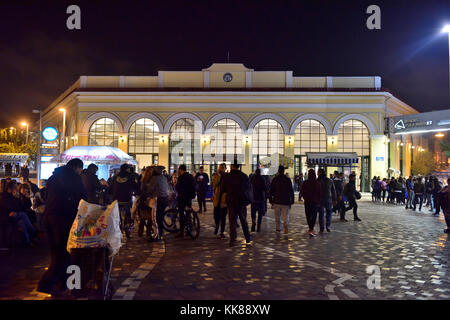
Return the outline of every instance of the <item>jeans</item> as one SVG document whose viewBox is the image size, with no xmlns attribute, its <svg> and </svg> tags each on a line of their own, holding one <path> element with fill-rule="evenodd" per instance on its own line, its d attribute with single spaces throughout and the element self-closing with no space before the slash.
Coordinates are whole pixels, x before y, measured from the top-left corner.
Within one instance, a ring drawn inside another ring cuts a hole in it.
<svg viewBox="0 0 450 320">
<path fill-rule="evenodd" d="M 257 223 L 257 225 L 261 225 L 262 218 L 265 213 L 264 209 L 264 202 L 256 202 L 251 204 L 251 212 L 252 224 L 254 225 Z M 256 214 L 258 211 L 258 216 L 257 221 L 256 223 Z"/>
<path fill-rule="evenodd" d="M 307 203 L 305 203 L 305 211 L 307 222 L 309 229 L 309 230 L 313 230 L 316 222 L 317 216 L 319 210 L 319 206 L 315 204 Z"/>
<path fill-rule="evenodd" d="M 323 231 L 324 229 L 324 223 L 325 225 L 324 216 L 326 212 L 326 228 L 329 229 L 331 225 L 332 213 L 332 205 L 330 204 L 321 204 L 319 210 L 319 222 L 320 230 Z"/>
<path fill-rule="evenodd" d="M 408 190 L 407 195 L 406 208 L 412 208 L 412 206 L 414 202 L 414 191 L 412 190 Z"/>
<path fill-rule="evenodd" d="M 229 204 L 228 209 L 229 216 L 230 232 L 230 242 L 234 242 L 236 240 L 237 234 L 236 230 L 237 218 L 239 218 L 241 223 L 242 231 L 243 229 L 244 236 L 247 241 L 250 241 L 250 235 L 246 218 L 247 214 L 247 210 L 246 206 L 230 206 Z"/>
<path fill-rule="evenodd" d="M 216 234 L 219 230 L 219 226 L 220 228 L 220 233 L 223 234 L 225 230 L 226 220 L 227 212 L 227 208 L 215 207 L 214 208 L 214 214 L 215 228 Z"/>
<path fill-rule="evenodd" d="M 206 192 L 205 192 L 202 190 L 197 192 L 197 199 L 199 207 L 199 211 L 201 214 L 202 210 L 203 207 L 204 211 L 206 212 Z"/>
<path fill-rule="evenodd" d="M 413 211 L 414 210 L 416 210 L 416 205 L 418 201 L 420 201 L 419 204 L 419 210 L 420 212 L 422 207 L 423 201 L 423 194 L 419 193 L 417 194 L 415 194 L 414 201 Z"/>
<path fill-rule="evenodd" d="M 159 197 L 157 198 L 156 215 L 156 219 L 158 227 L 158 232 L 160 238 L 163 234 L 163 224 L 165 209 L 167 208 L 168 204 L 168 197 Z"/>
<path fill-rule="evenodd" d="M 22 232 L 23 232 L 27 246 L 30 242 L 31 238 L 35 233 L 35 229 L 32 225 L 26 213 L 22 212 L 17 212 L 15 217 L 13 217 L 13 221 Z"/>
<path fill-rule="evenodd" d="M 182 199 L 178 199 L 177 201 L 179 217 L 180 217 L 180 231 L 183 232 L 186 224 L 185 207 L 191 207 L 192 205 L 192 200 Z"/>
<path fill-rule="evenodd" d="M 345 211 L 349 211 L 349 210 L 353 209 L 353 212 L 354 218 L 357 218 L 357 212 L 358 206 L 356 202 L 355 198 L 350 198 L 349 200 L 348 198 L 349 207 L 346 208 Z"/>
<path fill-rule="evenodd" d="M 280 229 L 281 223 L 281 215 L 283 218 L 283 223 L 284 227 L 287 227 L 289 223 L 289 212 L 290 206 L 288 205 L 275 204 L 273 205 L 274 209 L 276 226 L 276 230 L 282 230 Z"/>
</svg>

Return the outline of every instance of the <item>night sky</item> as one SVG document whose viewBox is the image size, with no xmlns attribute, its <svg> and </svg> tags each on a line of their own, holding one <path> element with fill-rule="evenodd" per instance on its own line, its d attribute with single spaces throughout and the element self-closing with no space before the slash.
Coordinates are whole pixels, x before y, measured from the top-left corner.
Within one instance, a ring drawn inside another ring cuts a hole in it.
<svg viewBox="0 0 450 320">
<path fill-rule="evenodd" d="M 448 37 L 440 32 L 443 25 L 450 22 L 450 1 L 398 1 L 349 1 L 345 0 L 325 1 L 187 1 L 181 2 L 157 1 L 42 1 L 0 0 L 0 11 L 0 125 L 13 125 L 22 120 L 35 120 L 36 116 L 31 114 L 32 109 L 38 107 L 45 108 L 81 75 L 157 75 L 157 70 L 200 70 L 216 62 L 227 62 L 227 51 L 230 51 L 230 62 L 241 63 L 257 71 L 270 70 L 278 71 L 293 70 L 295 76 L 382 76 L 382 87 L 389 89 L 396 96 L 420 111 L 447 109 L 450 105 L 449 94 Z M 81 7 L 81 30 L 70 31 L 66 27 L 66 7 L 74 3 Z M 381 7 L 381 30 L 368 30 L 366 26 L 366 7 L 375 3 Z"/>
</svg>

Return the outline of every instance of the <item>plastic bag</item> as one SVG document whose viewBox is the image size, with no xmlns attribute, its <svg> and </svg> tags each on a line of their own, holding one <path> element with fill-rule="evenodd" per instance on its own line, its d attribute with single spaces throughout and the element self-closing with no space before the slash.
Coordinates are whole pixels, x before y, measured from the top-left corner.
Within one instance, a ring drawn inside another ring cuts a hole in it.
<svg viewBox="0 0 450 320">
<path fill-rule="evenodd" d="M 118 203 L 116 200 L 104 210 L 102 206 L 81 200 L 78 207 L 78 212 L 71 228 L 67 244 L 67 252 L 74 248 L 83 248 L 108 247 L 112 255 L 116 255 L 121 246 L 122 234 L 120 230 L 120 221 Z"/>
</svg>

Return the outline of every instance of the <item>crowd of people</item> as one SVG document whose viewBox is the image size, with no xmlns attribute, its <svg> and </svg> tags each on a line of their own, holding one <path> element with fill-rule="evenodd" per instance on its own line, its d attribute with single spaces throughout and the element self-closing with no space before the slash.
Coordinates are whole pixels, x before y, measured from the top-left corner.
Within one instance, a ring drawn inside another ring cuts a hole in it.
<svg viewBox="0 0 450 320">
<path fill-rule="evenodd" d="M 156 241 L 161 241 L 163 234 L 163 221 L 166 208 L 177 208 L 180 221 L 179 237 L 183 237 L 186 225 L 185 209 L 192 206 L 192 201 L 197 198 L 200 213 L 207 212 L 206 198 L 211 185 L 214 223 L 215 227 L 214 234 L 219 239 L 226 239 L 225 232 L 227 220 L 229 224 L 229 244 L 234 247 L 237 237 L 237 229 L 241 227 L 246 243 L 253 241 L 253 232 L 260 233 L 263 219 L 270 205 L 274 212 L 276 233 L 289 233 L 289 219 L 291 207 L 295 202 L 295 189 L 299 191 L 298 200 L 303 199 L 309 236 L 314 238 L 317 218 L 320 232 L 331 232 L 332 212 L 339 214 L 340 220 L 346 222 L 346 212 L 352 210 L 354 221 L 359 221 L 357 200 L 362 198 L 356 187 L 356 176 L 353 172 L 345 182 L 344 174 L 336 171 L 328 178 L 325 169 L 310 169 L 305 177 L 297 175 L 292 183 L 283 166 L 279 166 L 277 174 L 271 178 L 262 174 L 259 168 L 248 176 L 242 172 L 239 163 L 232 163 L 229 169 L 225 163 L 220 164 L 210 180 L 203 167 L 199 167 L 198 172 L 189 173 L 185 165 L 181 165 L 170 176 L 162 166 L 155 165 L 145 168 L 138 174 L 133 166 L 124 164 L 106 181 L 97 177 L 98 166 L 91 164 L 85 169 L 82 160 L 72 159 L 64 166 L 57 168 L 41 189 L 25 178 L 21 184 L 10 178 L 1 180 L 0 207 L 0 227 L 18 231 L 22 236 L 23 245 L 34 246 L 39 233 L 46 232 L 50 243 L 51 263 L 39 285 L 39 291 L 53 294 L 59 290 L 63 290 L 66 276 L 65 271 L 70 259 L 66 246 L 70 229 L 77 213 L 78 204 L 81 199 L 104 206 L 116 200 L 121 209 L 130 214 L 134 210 L 139 213 L 141 209 L 148 207 L 150 199 L 156 199 L 156 220 L 158 231 Z M 402 179 L 381 179 L 374 177 L 372 184 L 374 201 L 401 204 L 415 210 L 418 203 L 420 211 L 424 201 L 437 215 L 442 207 L 449 228 L 449 188 L 442 186 L 438 180 L 432 177 L 425 178 L 425 183 L 421 177 Z M 247 209 L 250 205 L 251 228 L 247 220 Z"/>
</svg>

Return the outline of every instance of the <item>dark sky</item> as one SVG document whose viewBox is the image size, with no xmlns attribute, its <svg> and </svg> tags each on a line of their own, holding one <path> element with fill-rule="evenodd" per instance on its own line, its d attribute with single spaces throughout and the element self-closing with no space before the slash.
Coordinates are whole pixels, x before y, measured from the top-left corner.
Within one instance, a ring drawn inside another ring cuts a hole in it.
<svg viewBox="0 0 450 320">
<path fill-rule="evenodd" d="M 450 22 L 450 0 L 399 1 L 352 1 L 346 0 L 324 1 L 319 0 L 301 1 L 187 1 L 181 2 L 159 1 L 40 1 L 0 0 L 0 125 L 16 124 L 20 120 L 33 120 L 32 109 L 36 107 L 46 107 L 81 75 L 156 75 L 158 70 L 200 70 L 215 62 L 225 62 L 230 50 L 230 62 L 238 62 L 256 70 L 293 70 L 295 76 L 365 76 L 378 75 L 382 77 L 382 86 L 391 90 L 396 96 L 420 111 L 427 111 L 450 108 L 449 92 L 448 39 L 440 31 L 443 25 Z M 81 6 L 82 30 L 71 31 L 66 28 L 66 9 L 71 3 Z M 366 27 L 366 7 L 375 3 L 381 7 L 381 30 L 370 31 Z"/>
</svg>

